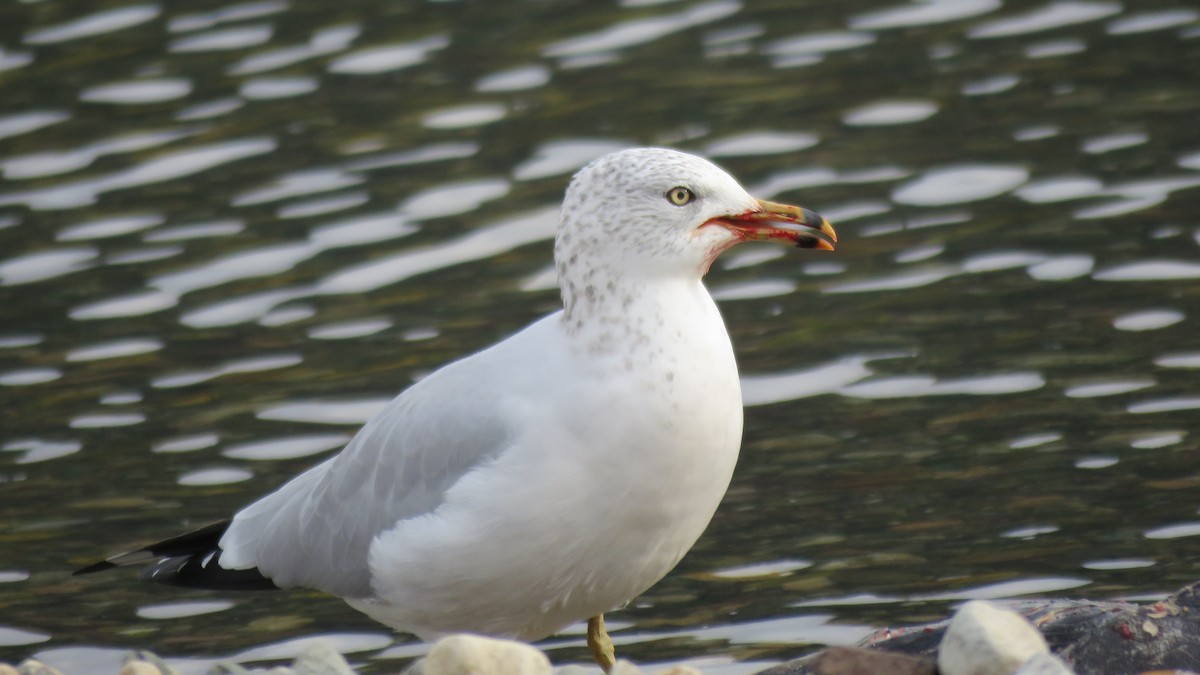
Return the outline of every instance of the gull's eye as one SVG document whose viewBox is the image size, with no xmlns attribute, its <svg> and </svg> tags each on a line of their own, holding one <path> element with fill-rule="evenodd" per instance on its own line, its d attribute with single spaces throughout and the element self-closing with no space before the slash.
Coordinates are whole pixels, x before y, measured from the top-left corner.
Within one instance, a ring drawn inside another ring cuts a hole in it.
<svg viewBox="0 0 1200 675">
<path fill-rule="evenodd" d="M 669 190 L 666 195 L 667 199 L 673 204 L 677 206 L 684 206 L 696 199 L 694 193 L 686 187 L 678 186 Z"/>
</svg>

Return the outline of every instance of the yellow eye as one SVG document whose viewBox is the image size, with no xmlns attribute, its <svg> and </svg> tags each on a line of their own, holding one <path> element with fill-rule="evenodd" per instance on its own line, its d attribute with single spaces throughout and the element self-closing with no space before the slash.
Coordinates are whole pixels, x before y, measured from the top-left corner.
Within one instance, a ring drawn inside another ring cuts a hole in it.
<svg viewBox="0 0 1200 675">
<path fill-rule="evenodd" d="M 671 203 L 677 206 L 683 206 L 691 202 L 695 199 L 694 193 L 686 187 L 679 186 L 669 190 L 666 196 Z"/>
</svg>

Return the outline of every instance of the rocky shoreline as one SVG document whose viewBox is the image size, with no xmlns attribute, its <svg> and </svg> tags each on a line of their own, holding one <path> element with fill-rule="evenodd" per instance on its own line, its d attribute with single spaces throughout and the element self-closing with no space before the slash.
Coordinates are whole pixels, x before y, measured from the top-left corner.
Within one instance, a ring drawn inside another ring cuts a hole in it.
<svg viewBox="0 0 1200 675">
<path fill-rule="evenodd" d="M 1200 666 L 1200 583 L 1193 584 L 1156 603 L 1051 600 L 1038 600 L 1004 604 L 978 600 L 961 605 L 951 619 L 936 624 L 879 631 L 855 647 L 833 647 L 762 671 L 759 675 L 1179 675 L 1195 675 Z M 408 667 L 403 675 L 595 675 L 597 666 L 566 665 L 555 669 L 546 654 L 525 643 L 466 635 L 453 635 L 434 643 L 428 654 Z M 345 659 L 329 642 L 316 641 L 288 666 L 249 668 L 236 663 L 220 663 L 208 675 L 357 675 Z M 179 675 L 175 669 L 151 652 L 140 651 L 129 654 L 116 675 Z M 14 666 L 0 663 L 0 675 L 70 675 L 33 659 Z M 642 669 L 627 661 L 619 661 L 609 675 L 648 675 Z M 675 666 L 651 675 L 703 675 L 700 671 L 688 666 Z"/>
</svg>

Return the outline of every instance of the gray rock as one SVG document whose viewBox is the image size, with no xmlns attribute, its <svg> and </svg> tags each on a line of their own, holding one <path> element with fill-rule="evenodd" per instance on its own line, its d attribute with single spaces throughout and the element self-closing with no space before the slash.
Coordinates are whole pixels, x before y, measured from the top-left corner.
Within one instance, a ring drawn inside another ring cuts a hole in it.
<svg viewBox="0 0 1200 675">
<path fill-rule="evenodd" d="M 552 669 L 548 658 L 539 650 L 523 643 L 469 635 L 451 635 L 436 642 L 426 657 L 418 661 L 406 671 L 406 675 L 552 675 Z"/>
<path fill-rule="evenodd" d="M 60 671 L 46 664 L 34 659 L 26 659 L 17 666 L 16 671 L 21 675 L 62 675 Z"/>
<path fill-rule="evenodd" d="M 298 675 L 355 675 L 354 671 L 349 665 L 343 656 L 327 640 L 317 640 L 300 653 L 290 668 Z"/>
<path fill-rule="evenodd" d="M 808 664 L 809 671 L 815 675 L 936 675 L 936 662 L 931 658 L 852 647 L 831 647 L 817 654 Z M 772 672 L 768 669 L 764 675 Z"/>
<path fill-rule="evenodd" d="M 118 675 L 179 675 L 178 671 L 171 667 L 157 655 L 149 651 L 139 650 L 126 655 Z"/>
<path fill-rule="evenodd" d="M 954 615 L 940 645 L 937 660 L 938 669 L 944 675 L 1012 675 L 1036 654 L 1049 654 L 1049 648 L 1043 637 L 1032 624 L 1019 614 L 984 601 L 976 600 L 964 604 Z"/>
<path fill-rule="evenodd" d="M 1031 657 L 1014 675 L 1075 675 L 1074 670 L 1064 661 L 1060 658 L 1051 654 L 1038 654 Z"/>
</svg>

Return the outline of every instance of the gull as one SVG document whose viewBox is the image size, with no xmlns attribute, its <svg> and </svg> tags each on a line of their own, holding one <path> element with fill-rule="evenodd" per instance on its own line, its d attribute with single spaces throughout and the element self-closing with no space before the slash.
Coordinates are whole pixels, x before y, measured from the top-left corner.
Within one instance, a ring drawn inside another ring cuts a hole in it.
<svg viewBox="0 0 1200 675">
<path fill-rule="evenodd" d="M 402 392 L 358 432 L 343 450 L 221 522 L 77 570 L 78 575 L 130 564 L 148 564 L 141 578 L 173 585 L 206 589 L 315 588 L 343 598 L 349 605 L 388 626 L 429 641 L 457 631 L 533 642 L 587 618 L 589 651 L 607 673 L 616 659 L 602 616 L 642 593 L 670 572 L 703 533 L 730 483 L 742 438 L 743 412 L 737 365 L 723 319 L 701 280 L 718 254 L 744 241 L 775 241 L 804 248 L 832 250 L 837 235 L 826 220 L 809 209 L 754 199 L 729 174 L 701 157 L 661 148 L 636 148 L 608 154 L 578 171 L 567 188 L 553 250 L 563 308 L 491 347 L 444 366 Z"/>
</svg>

